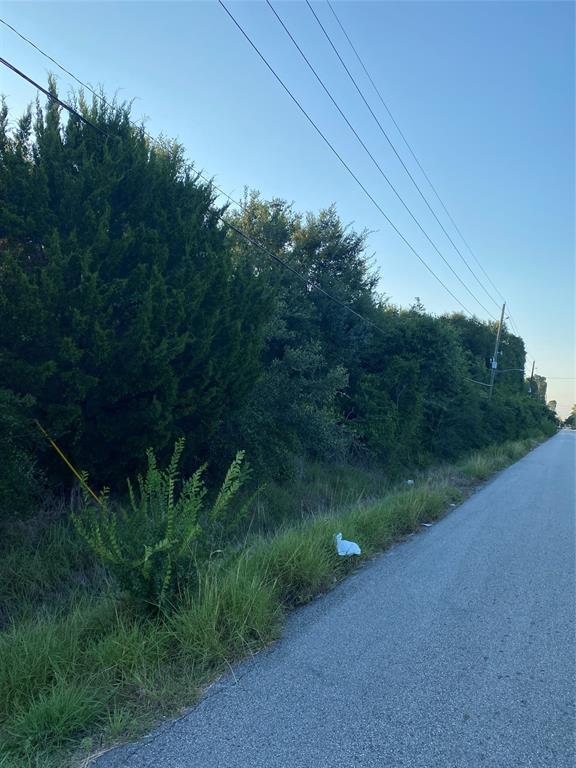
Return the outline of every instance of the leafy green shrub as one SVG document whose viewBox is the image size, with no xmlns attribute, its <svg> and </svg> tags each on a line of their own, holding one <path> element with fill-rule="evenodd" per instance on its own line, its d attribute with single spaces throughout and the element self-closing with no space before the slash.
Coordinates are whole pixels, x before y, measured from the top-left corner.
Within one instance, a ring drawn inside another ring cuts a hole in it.
<svg viewBox="0 0 576 768">
<path fill-rule="evenodd" d="M 285 608 L 306 602 L 357 567 L 364 560 L 425 523 L 441 517 L 459 492 L 447 482 L 459 474 L 455 469 L 447 467 L 416 477 L 416 486 L 391 493 L 334 514 L 307 515 L 305 520 L 292 527 L 279 529 L 273 537 L 254 536 L 241 550 L 231 546 L 223 556 L 202 563 L 193 583 L 183 587 L 173 611 L 157 616 L 141 616 L 105 595 L 95 600 L 78 599 L 70 606 L 53 611 L 45 610 L 35 618 L 15 623 L 0 634 L 0 766 L 58 768 L 65 764 L 55 752 L 56 745 L 69 742 L 77 747 L 79 737 L 96 733 L 111 738 L 124 735 L 134 720 L 147 724 L 150 717 L 190 704 L 227 663 L 263 646 L 278 634 Z M 341 558 L 335 553 L 334 534 L 339 531 L 362 546 L 362 558 Z M 510 451 L 503 445 L 502 450 L 488 449 L 484 454 L 502 465 Z M 220 504 L 216 516 L 226 531 L 231 523 Z M 208 512 L 197 515 L 203 531 L 210 533 Z M 517 442 L 514 452 L 534 447 L 533 439 Z M 223 485 L 230 491 L 237 484 L 231 480 Z M 174 492 L 174 503 L 178 503 L 179 493 Z"/>
<path fill-rule="evenodd" d="M 128 480 L 129 506 L 111 506 L 107 492 L 102 493 L 100 508 L 96 506 L 88 494 L 84 494 L 84 511 L 79 515 L 73 515 L 72 520 L 78 532 L 100 561 L 108 567 L 123 588 L 138 602 L 157 607 L 164 605 L 195 574 L 194 546 L 200 543 L 210 543 L 218 536 L 229 536 L 236 522 L 227 515 L 231 502 L 247 477 L 247 471 L 243 466 L 244 453 L 239 451 L 227 472 L 217 497 L 209 510 L 203 510 L 207 489 L 202 476 L 206 466 L 200 467 L 192 476 L 179 483 L 178 468 L 184 447 L 184 439 L 180 438 L 176 443 L 169 465 L 165 471 L 159 468 L 152 448 L 147 451 L 148 466 L 145 476 L 138 475 L 136 491 Z"/>
<path fill-rule="evenodd" d="M 203 183 L 186 158 L 183 148 L 171 140 L 150 143 L 141 130 L 130 123 L 130 106 L 111 103 L 105 105 L 95 98 L 91 106 L 82 103 L 92 122 L 115 139 L 105 147 L 92 128 L 67 117 L 53 101 L 19 119 L 0 104 L 0 385 L 33 395 L 40 420 L 63 445 L 74 445 L 74 461 L 105 483 L 117 483 L 134 472 L 147 445 L 168 453 L 176 436 L 186 431 L 190 456 L 204 456 L 216 430 L 242 403 L 261 373 L 260 350 L 271 297 L 266 278 L 249 265 L 238 264 L 231 250 L 211 183 Z M 49 78 L 49 89 L 56 95 L 56 82 Z"/>
</svg>

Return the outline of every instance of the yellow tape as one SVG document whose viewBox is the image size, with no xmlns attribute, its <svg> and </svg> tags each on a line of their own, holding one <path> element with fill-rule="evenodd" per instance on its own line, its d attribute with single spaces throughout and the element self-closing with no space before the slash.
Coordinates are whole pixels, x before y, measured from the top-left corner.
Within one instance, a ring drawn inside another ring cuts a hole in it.
<svg viewBox="0 0 576 768">
<path fill-rule="evenodd" d="M 91 495 L 100 506 L 102 506 L 102 501 L 94 492 L 76 469 L 54 441 L 40 423 L 36 419 L 36 424 L 43 435 L 47 438 L 51 445 L 57 453 L 77 478 L 81 484 Z"/>
</svg>

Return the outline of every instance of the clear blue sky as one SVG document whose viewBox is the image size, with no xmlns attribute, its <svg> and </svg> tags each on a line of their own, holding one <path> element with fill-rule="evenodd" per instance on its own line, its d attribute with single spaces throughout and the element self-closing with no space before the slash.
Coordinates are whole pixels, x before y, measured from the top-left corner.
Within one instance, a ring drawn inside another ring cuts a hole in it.
<svg viewBox="0 0 576 768">
<path fill-rule="evenodd" d="M 542 376 L 575 377 L 574 134 L 574 5 L 569 2 L 461 2 L 337 2 L 335 7 L 396 118 L 488 274 L 509 301 L 513 317 Z M 369 247 L 381 276 L 381 289 L 394 302 L 406 306 L 418 295 L 430 312 L 458 310 L 458 306 L 405 246 L 324 145 L 216 2 L 2 3 L 1 15 L 82 79 L 133 101 L 135 118 L 146 117 L 148 131 L 179 138 L 192 160 L 229 192 L 239 195 L 245 186 L 293 201 L 299 210 L 317 210 L 335 202 L 343 220 L 370 232 Z M 232 2 L 230 7 L 295 93 L 401 230 L 454 293 L 482 319 L 487 316 L 456 280 L 404 211 L 310 73 L 265 2 Z M 489 309 L 495 311 L 431 216 L 365 109 L 304 2 L 281 2 L 276 8 L 440 250 Z M 50 70 L 57 74 L 63 96 L 75 83 L 4 27 L 0 33 L 1 54 L 43 84 Z M 398 134 L 374 96 L 325 3 L 314 5 L 400 151 L 410 160 Z M 0 88 L 17 114 L 36 92 L 5 69 L 0 74 Z M 563 415 L 576 400 L 575 380 L 549 379 L 549 396 L 558 400 Z"/>
</svg>

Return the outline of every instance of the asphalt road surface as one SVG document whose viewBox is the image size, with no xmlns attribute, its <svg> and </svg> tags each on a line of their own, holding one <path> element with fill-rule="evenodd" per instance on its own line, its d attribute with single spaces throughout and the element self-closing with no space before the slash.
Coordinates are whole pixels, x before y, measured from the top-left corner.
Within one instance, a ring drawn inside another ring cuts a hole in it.
<svg viewBox="0 0 576 768">
<path fill-rule="evenodd" d="M 210 689 L 202 701 L 182 719 L 166 725 L 143 741 L 108 752 L 96 761 L 97 768 L 333 768 L 337 766 L 396 768 L 573 768 L 575 764 L 575 462 L 576 432 L 563 431 L 493 480 L 443 520 L 377 558 L 330 593 L 291 615 L 282 641 L 243 665 Z"/>
</svg>

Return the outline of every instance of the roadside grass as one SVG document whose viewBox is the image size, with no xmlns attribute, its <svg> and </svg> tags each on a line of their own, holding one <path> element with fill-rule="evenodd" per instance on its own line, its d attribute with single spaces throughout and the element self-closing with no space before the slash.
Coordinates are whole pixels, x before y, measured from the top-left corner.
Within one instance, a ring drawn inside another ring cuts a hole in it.
<svg viewBox="0 0 576 768">
<path fill-rule="evenodd" d="M 274 530 L 280 525 L 302 519 L 307 519 L 310 515 L 322 512 L 331 513 L 342 508 L 347 508 L 372 498 L 380 497 L 392 487 L 392 481 L 389 474 L 381 469 L 338 464 L 330 465 L 314 462 L 308 462 L 297 460 L 290 481 L 286 483 L 270 482 L 256 496 L 253 507 L 254 516 L 253 527 L 254 532 L 266 534 Z"/>
<path fill-rule="evenodd" d="M 62 529 L 48 537 L 49 547 L 43 556 L 40 544 L 33 554 L 35 565 L 46 578 L 48 592 L 56 591 L 58 567 L 62 568 L 68 599 L 38 606 L 39 577 L 30 566 L 17 565 L 17 555 L 0 567 L 0 585 L 7 590 L 10 573 L 24 582 L 11 588 L 12 598 L 28 602 L 0 635 L 0 768 L 51 768 L 81 764 L 90 754 L 121 738 L 136 737 L 163 717 L 195 702 L 206 686 L 238 660 L 262 648 L 280 636 L 285 613 L 329 589 L 365 560 L 419 529 L 422 523 L 439 519 L 477 483 L 520 457 L 541 441 L 530 438 L 472 454 L 457 465 L 441 467 L 416 475 L 414 487 L 397 486 L 376 498 L 371 494 L 356 497 L 348 508 L 321 506 L 292 524 L 285 523 L 267 535 L 250 534 L 244 542 L 200 565 L 199 577 L 166 615 L 148 619 L 138 615 L 112 593 L 112 587 L 101 574 L 96 586 L 88 576 L 77 591 L 69 585 L 75 582 L 71 565 L 58 559 L 78 545 L 67 542 Z M 338 558 L 333 537 L 339 531 L 362 545 L 362 558 Z M 61 565 L 44 563 L 50 556 Z M 354 496 L 359 488 L 350 482 Z"/>
<path fill-rule="evenodd" d="M 466 479 L 473 482 L 486 480 L 496 472 L 517 460 L 529 450 L 540 442 L 533 437 L 526 440 L 511 442 L 472 453 L 464 460 L 456 465 L 457 471 Z"/>
<path fill-rule="evenodd" d="M 104 569 L 97 564 L 66 519 L 67 510 L 60 510 L 57 520 L 47 524 L 26 522 L 18 526 L 9 541 L 5 531 L 0 531 L 0 540 L 3 539 L 0 566 L 0 628 L 10 618 L 32 616 L 40 605 L 47 604 L 51 609 L 71 603 L 82 593 L 94 594 L 105 590 L 109 583 Z"/>
</svg>

